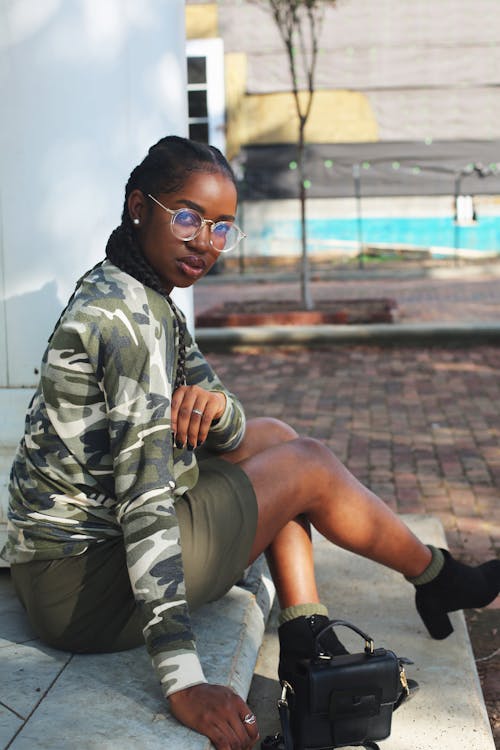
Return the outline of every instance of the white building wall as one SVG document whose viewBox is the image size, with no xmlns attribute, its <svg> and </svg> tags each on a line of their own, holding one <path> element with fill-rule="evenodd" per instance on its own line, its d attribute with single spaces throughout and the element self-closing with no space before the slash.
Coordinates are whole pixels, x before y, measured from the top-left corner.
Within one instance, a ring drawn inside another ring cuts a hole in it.
<svg viewBox="0 0 500 750">
<path fill-rule="evenodd" d="M 14 447 L 22 433 L 24 411 L 37 379 L 37 370 L 48 336 L 79 276 L 103 257 L 106 239 L 120 220 L 125 184 L 132 168 L 142 159 L 150 145 L 168 133 L 187 135 L 184 0 L 36 0 L 0 0 L 0 97 L 3 104 L 0 133 L 0 524 L 6 507 L 6 481 Z M 178 297 L 192 321 L 192 295 Z"/>
</svg>

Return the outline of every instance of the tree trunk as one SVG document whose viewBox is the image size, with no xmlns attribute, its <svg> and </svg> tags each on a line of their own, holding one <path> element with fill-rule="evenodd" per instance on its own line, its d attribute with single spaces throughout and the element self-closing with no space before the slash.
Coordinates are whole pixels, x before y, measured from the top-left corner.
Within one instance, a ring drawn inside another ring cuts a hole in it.
<svg viewBox="0 0 500 750">
<path fill-rule="evenodd" d="M 299 189 L 301 220 L 301 295 L 302 306 L 306 310 L 312 310 L 314 307 L 310 289 L 310 269 L 309 260 L 307 252 L 307 235 L 306 212 L 306 198 L 305 175 L 304 152 L 304 133 L 305 123 L 301 119 L 299 130 L 298 157 Z"/>
</svg>

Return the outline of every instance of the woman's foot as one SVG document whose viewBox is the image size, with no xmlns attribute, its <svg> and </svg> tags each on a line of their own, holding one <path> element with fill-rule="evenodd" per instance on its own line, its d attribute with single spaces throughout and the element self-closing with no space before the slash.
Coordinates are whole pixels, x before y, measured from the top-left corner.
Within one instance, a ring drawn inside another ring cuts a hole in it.
<svg viewBox="0 0 500 750">
<path fill-rule="evenodd" d="M 416 608 L 432 638 L 440 640 L 445 638 L 452 633 L 453 629 L 448 613 L 463 609 L 484 607 L 493 601 L 500 592 L 500 560 L 492 560 L 475 567 L 464 564 L 454 559 L 447 550 L 437 550 L 443 557 L 443 564 L 439 573 L 430 581 L 423 583 L 418 583 L 418 579 L 413 580 L 416 590 Z M 436 551 L 431 547 L 434 555 Z"/>
<path fill-rule="evenodd" d="M 302 660 L 311 658 L 316 655 L 315 637 L 329 624 L 330 620 L 326 615 L 313 614 L 306 616 L 300 616 L 286 622 L 279 626 L 278 631 L 280 650 L 280 657 L 278 673 L 280 680 L 292 682 L 297 670 L 297 664 Z M 322 650 L 334 656 L 342 655 L 348 653 L 340 641 L 332 628 L 321 638 Z"/>
</svg>

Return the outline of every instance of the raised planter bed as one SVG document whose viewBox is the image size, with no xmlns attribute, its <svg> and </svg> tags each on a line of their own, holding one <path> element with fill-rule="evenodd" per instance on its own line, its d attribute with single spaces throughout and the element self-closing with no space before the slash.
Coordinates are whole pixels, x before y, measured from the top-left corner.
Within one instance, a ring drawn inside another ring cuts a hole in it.
<svg viewBox="0 0 500 750">
<path fill-rule="evenodd" d="M 394 323 L 397 312 L 397 304 L 395 300 L 387 298 L 380 299 L 364 299 L 320 301 L 316 302 L 314 310 L 309 311 L 302 309 L 299 302 L 287 300 L 254 300 L 238 302 L 227 302 L 204 311 L 196 317 L 196 327 L 225 327 L 283 325 L 365 324 L 376 323 Z"/>
</svg>

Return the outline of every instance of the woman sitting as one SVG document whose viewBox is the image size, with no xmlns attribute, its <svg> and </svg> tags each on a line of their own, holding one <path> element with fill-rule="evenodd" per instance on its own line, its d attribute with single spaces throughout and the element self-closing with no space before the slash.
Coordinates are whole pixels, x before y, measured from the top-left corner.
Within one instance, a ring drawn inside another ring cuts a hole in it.
<svg viewBox="0 0 500 750">
<path fill-rule="evenodd" d="M 448 611 L 486 606 L 500 590 L 500 561 L 493 560 L 473 568 L 455 561 L 447 551 L 423 545 L 377 496 L 361 484 L 322 443 L 299 436 L 287 424 L 267 418 L 246 422 L 240 402 L 223 385 L 191 339 L 183 315 L 169 296 L 174 287 L 188 288 L 209 272 L 221 253 L 234 249 L 243 235 L 235 223 L 237 194 L 233 171 L 219 150 L 177 137 L 165 137 L 152 147 L 127 182 L 122 220 L 108 240 L 105 259 L 83 276 L 54 330 L 43 358 L 40 381 L 27 413 L 24 433 L 11 473 L 8 542 L 2 554 L 10 561 L 14 584 L 35 631 L 48 645 L 76 652 L 105 652 L 131 648 L 145 642 L 172 712 L 183 723 L 210 738 L 217 750 L 252 748 L 258 736 L 258 726 L 246 702 L 226 687 L 207 683 L 197 653 L 189 612 L 224 595 L 259 554 L 265 551 L 280 603 L 280 677 L 290 675 L 297 659 L 312 655 L 313 638 L 329 619 L 326 608 L 320 603 L 314 575 L 311 524 L 333 543 L 402 573 L 416 587 L 416 606 L 432 638 L 446 638 L 452 631 Z M 346 652 L 332 631 L 327 645 L 334 654 Z"/>
</svg>

